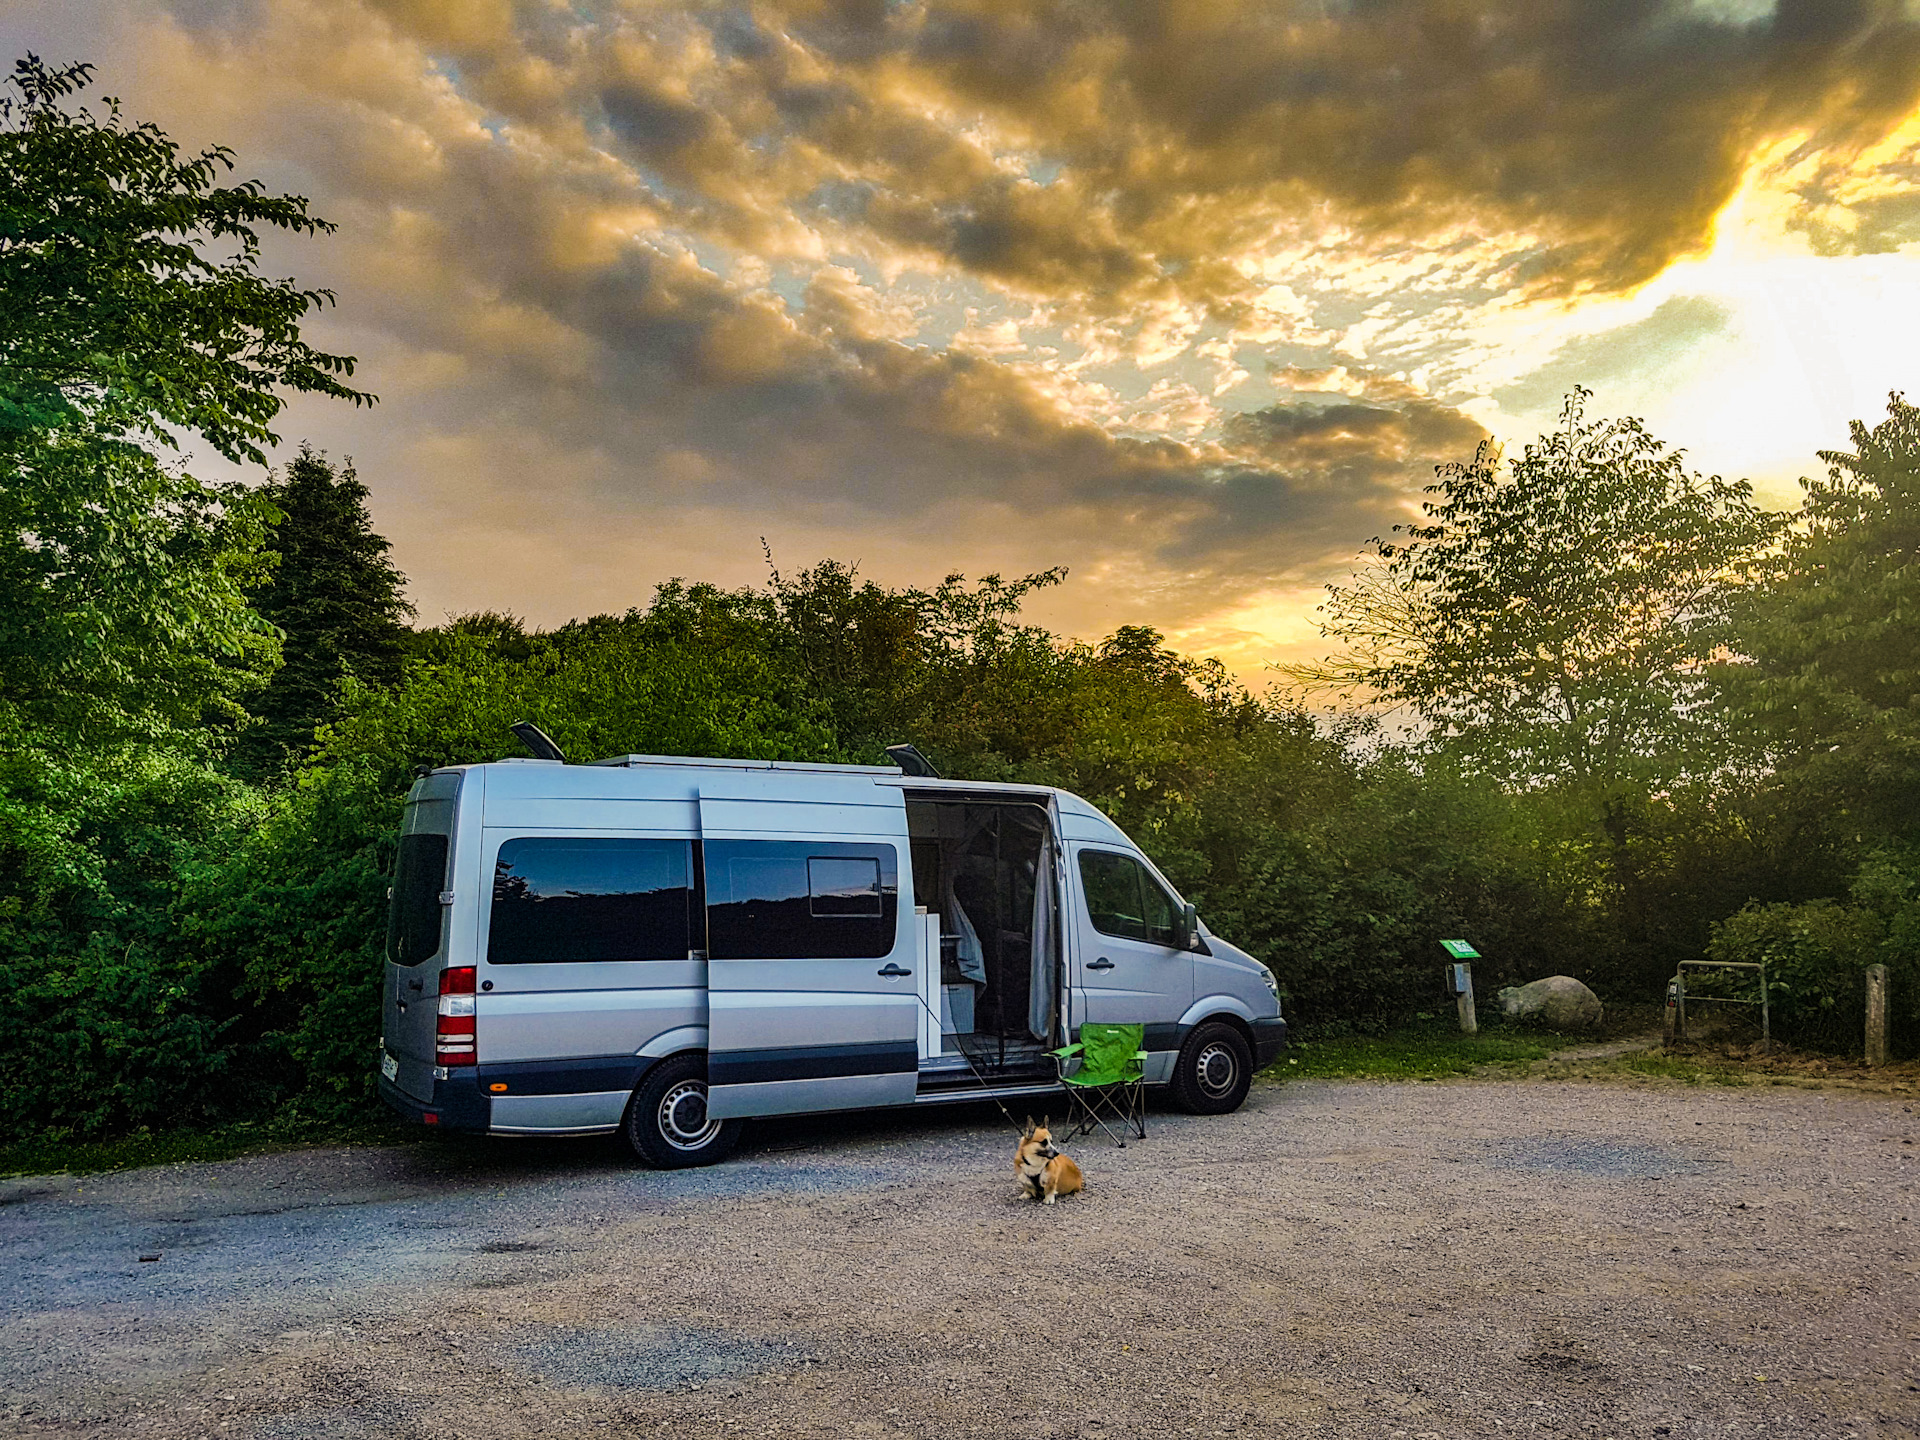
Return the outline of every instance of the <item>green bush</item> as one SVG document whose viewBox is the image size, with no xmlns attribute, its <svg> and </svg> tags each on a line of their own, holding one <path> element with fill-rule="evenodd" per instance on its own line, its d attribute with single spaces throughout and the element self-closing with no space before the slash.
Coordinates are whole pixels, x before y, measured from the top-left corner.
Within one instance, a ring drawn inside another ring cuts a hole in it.
<svg viewBox="0 0 1920 1440">
<path fill-rule="evenodd" d="M 24 746 L 0 760 L 0 1085 L 6 1136 L 91 1136 L 138 1128 L 201 1123 L 226 1109 L 237 1042 L 233 974 L 206 952 L 182 941 L 175 909 L 184 879 L 205 855 L 234 845 L 256 810 L 254 793 L 191 759 L 149 752 L 119 752 L 78 762 Z"/>
<path fill-rule="evenodd" d="M 1891 1041 L 1896 1054 L 1912 1053 L 1920 1033 L 1913 1002 L 1920 967 L 1910 938 L 1920 929 L 1913 908 L 1896 910 L 1893 923 L 1869 905 L 1822 899 L 1807 902 L 1750 905 L 1714 928 L 1706 958 L 1726 962 L 1765 962 L 1773 1034 L 1790 1044 L 1838 1053 L 1859 1053 L 1864 1046 L 1865 966 L 1886 962 L 1895 1001 L 1890 1019 Z M 1752 987 L 1744 984 L 1736 993 L 1752 993 Z"/>
</svg>

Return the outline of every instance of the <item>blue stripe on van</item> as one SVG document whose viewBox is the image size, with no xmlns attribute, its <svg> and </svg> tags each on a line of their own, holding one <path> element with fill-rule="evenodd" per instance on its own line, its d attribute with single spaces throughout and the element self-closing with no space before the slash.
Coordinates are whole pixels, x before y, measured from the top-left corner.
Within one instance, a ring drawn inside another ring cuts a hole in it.
<svg viewBox="0 0 1920 1440">
<path fill-rule="evenodd" d="M 708 1083 L 718 1085 L 915 1072 L 918 1067 L 918 1052 L 915 1040 L 770 1049 L 710 1052 L 708 1058 Z"/>
<path fill-rule="evenodd" d="M 598 1093 L 632 1089 L 650 1060 L 630 1054 L 610 1056 L 480 1064 L 476 1072 L 482 1091 L 491 1083 L 505 1083 L 511 1095 L 560 1095 Z"/>
</svg>

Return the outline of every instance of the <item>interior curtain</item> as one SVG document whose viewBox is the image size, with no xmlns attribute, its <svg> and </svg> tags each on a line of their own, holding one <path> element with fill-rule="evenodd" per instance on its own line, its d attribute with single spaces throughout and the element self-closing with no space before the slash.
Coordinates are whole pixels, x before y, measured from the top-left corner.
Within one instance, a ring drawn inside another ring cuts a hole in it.
<svg viewBox="0 0 1920 1440">
<path fill-rule="evenodd" d="M 963 977 L 982 988 L 987 985 L 987 973 L 984 961 L 984 952 L 976 930 L 957 896 L 950 872 L 944 886 L 944 910 L 957 935 L 956 956 L 957 966 Z"/>
<path fill-rule="evenodd" d="M 1029 1033 L 1043 1044 L 1052 1038 L 1055 1002 L 1058 991 L 1056 949 L 1054 941 L 1054 894 L 1056 887 L 1054 851 L 1050 828 L 1043 830 L 1034 880 L 1029 997 Z"/>
</svg>

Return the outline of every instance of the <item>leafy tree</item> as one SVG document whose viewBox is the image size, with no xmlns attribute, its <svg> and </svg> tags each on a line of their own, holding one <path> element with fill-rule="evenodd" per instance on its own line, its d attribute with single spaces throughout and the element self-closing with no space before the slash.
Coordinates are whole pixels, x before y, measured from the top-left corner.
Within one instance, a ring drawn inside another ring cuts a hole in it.
<svg viewBox="0 0 1920 1440">
<path fill-rule="evenodd" d="M 172 906 L 199 859 L 231 850 L 254 817 L 255 796 L 213 770 L 207 759 L 244 719 L 241 701 L 277 663 L 278 638 L 246 601 L 265 576 L 269 502 L 239 485 L 202 486 L 165 454 L 196 434 L 229 459 L 259 462 L 287 390 L 370 401 L 345 383 L 354 363 L 301 342 L 299 320 L 331 297 L 258 274 L 258 230 L 325 231 L 300 199 L 217 182 L 233 161 L 223 148 L 186 157 L 153 125 L 128 125 L 111 99 L 100 114 L 70 103 L 91 77 L 87 65 L 53 70 L 29 55 L 0 86 L 0 733 L 0 1078 L 0 1097 L 16 1127 L 94 1133 L 160 1119 L 205 1119 L 230 1102 L 219 1081 L 233 1048 L 232 982 L 180 941 Z"/>
<path fill-rule="evenodd" d="M 341 682 L 350 677 L 372 687 L 397 684 L 407 640 L 405 620 L 413 611 L 402 595 L 404 578 L 388 558 L 388 542 L 373 530 L 366 506 L 367 490 L 350 466 L 336 469 L 322 453 L 304 445 L 281 478 L 265 488 L 265 496 L 280 512 L 269 542 L 279 559 L 266 583 L 252 597 L 254 608 L 282 632 L 282 665 L 248 708 L 262 722 L 243 737 L 229 763 L 239 773 L 259 778 L 271 773 L 292 752 L 311 741 L 316 727 L 336 713 Z"/>
<path fill-rule="evenodd" d="M 1349 644 L 1345 658 L 1292 671 L 1294 678 L 1410 708 L 1438 743 L 1515 783 L 1647 784 L 1689 773 L 1710 773 L 1725 760 L 1706 711 L 1703 667 L 1727 641 L 1727 608 L 1756 558 L 1778 533 L 1779 520 L 1752 505 L 1750 485 L 1692 473 L 1636 420 L 1588 421 L 1585 391 L 1577 389 L 1566 402 L 1562 426 L 1507 465 L 1494 445 L 1483 443 L 1472 461 L 1440 466 L 1422 524 L 1405 527 L 1402 541 L 1375 541 L 1375 563 L 1351 584 L 1331 587 L 1324 632 Z"/>
<path fill-rule="evenodd" d="M 178 430 L 199 434 L 229 459 L 265 463 L 261 446 L 278 442 L 269 428 L 288 391 L 329 395 L 363 405 L 374 398 L 345 384 L 355 361 L 315 350 L 298 337 L 301 318 L 334 296 L 259 275 L 259 227 L 315 235 L 335 227 L 309 214 L 304 197 L 267 195 L 258 183 L 216 184 L 233 166 L 232 151 L 218 146 L 189 157 L 151 123 L 128 126 L 110 96 L 103 116 L 64 103 L 91 81 L 91 65 L 52 69 L 31 54 L 16 63 L 0 117 L 0 433 L 66 432 L 81 424 L 94 434 L 131 435 L 175 449 Z"/>
<path fill-rule="evenodd" d="M 0 719 L 16 742 L 62 752 L 102 752 L 130 744 L 159 744 L 200 754 L 243 721 L 242 696 L 263 682 L 278 657 L 277 639 L 247 604 L 247 589 L 263 581 L 268 562 L 261 549 L 269 508 L 241 487 L 205 487 L 130 442 L 50 434 L 0 436 Z"/>
<path fill-rule="evenodd" d="M 218 185 L 233 159 L 223 147 L 187 157 L 154 125 L 125 123 L 111 98 L 102 116 L 67 103 L 91 79 L 88 65 L 53 70 L 31 55 L 17 63 L 0 103 L 0 561 L 0 718 L 59 749 L 161 739 L 197 748 L 205 722 L 239 720 L 236 696 L 261 680 L 274 661 L 273 637 L 246 605 L 245 590 L 259 580 L 258 540 L 269 508 L 239 486 L 206 487 L 154 455 L 197 433 L 230 459 L 260 461 L 286 389 L 370 402 L 343 382 L 354 361 L 315 350 L 299 339 L 298 321 L 331 296 L 258 274 L 260 227 L 312 234 L 328 230 L 299 197 L 267 196 L 258 184 Z"/>
<path fill-rule="evenodd" d="M 1741 611 L 1736 647 L 1740 658 L 1715 670 L 1724 702 L 1806 807 L 1838 822 L 1852 837 L 1920 838 L 1920 627 L 1920 410 L 1892 394 L 1886 419 L 1871 429 L 1858 420 L 1850 427 L 1854 451 L 1821 452 L 1829 473 L 1824 481 L 1804 480 L 1803 525 L 1792 534 L 1763 586 L 1756 588 Z"/>
</svg>

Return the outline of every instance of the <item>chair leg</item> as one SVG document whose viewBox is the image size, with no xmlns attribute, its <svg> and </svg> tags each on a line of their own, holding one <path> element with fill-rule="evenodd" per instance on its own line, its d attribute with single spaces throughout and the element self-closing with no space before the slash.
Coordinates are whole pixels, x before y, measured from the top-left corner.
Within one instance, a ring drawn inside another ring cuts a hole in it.
<svg viewBox="0 0 1920 1440">
<path fill-rule="evenodd" d="M 1084 1090 L 1078 1087 L 1067 1086 L 1068 1112 L 1066 1123 L 1070 1136 L 1080 1137 L 1090 1133 L 1095 1121 Z"/>
<path fill-rule="evenodd" d="M 1095 1125 L 1119 1148 L 1126 1148 L 1126 1139 L 1108 1123 L 1108 1117 L 1120 1125 L 1122 1130 L 1131 1131 L 1133 1126 L 1125 1106 L 1124 1087 L 1111 1087 L 1081 1092 L 1091 1123 L 1081 1133 L 1090 1133 Z"/>
<path fill-rule="evenodd" d="M 1091 1133 L 1094 1122 L 1092 1107 L 1087 1104 L 1087 1092 L 1068 1088 L 1068 1124 L 1076 1138 Z"/>
</svg>

